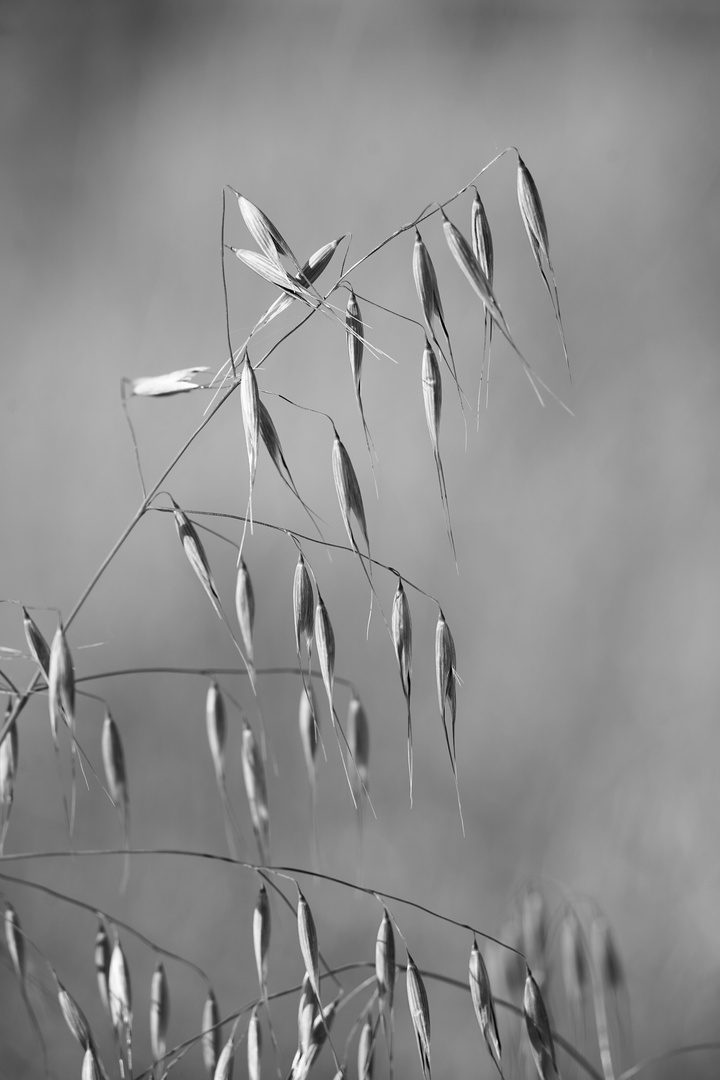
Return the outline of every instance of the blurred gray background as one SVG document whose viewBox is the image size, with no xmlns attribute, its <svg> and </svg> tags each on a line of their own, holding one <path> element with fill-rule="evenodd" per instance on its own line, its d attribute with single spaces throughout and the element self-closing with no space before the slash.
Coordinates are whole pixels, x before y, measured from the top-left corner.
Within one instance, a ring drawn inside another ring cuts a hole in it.
<svg viewBox="0 0 720 1080">
<path fill-rule="evenodd" d="M 637 1057 L 720 1035 L 718 817 L 720 578 L 718 491 L 720 160 L 718 21 L 716 3 L 424 2 L 53 2 L 0 4 L 0 323 L 2 327 L 0 595 L 29 604 L 48 639 L 57 625 L 53 607 L 67 613 L 138 504 L 141 493 L 120 398 L 120 379 L 224 362 L 227 353 L 219 253 L 221 190 L 229 183 L 264 208 L 301 257 L 348 231 L 356 258 L 433 200 L 447 199 L 507 144 L 519 147 L 543 195 L 573 371 L 570 387 L 552 313 L 517 211 L 514 159 L 507 154 L 480 182 L 496 246 L 496 292 L 522 349 L 575 416 L 550 401 L 541 409 L 508 346 L 494 342 L 489 406 L 465 438 L 457 400 L 447 378 L 441 440 L 460 566 L 456 575 L 445 533 L 421 398 L 421 332 L 363 304 L 369 338 L 398 362 L 365 356 L 362 396 L 380 460 L 376 501 L 341 327 L 316 318 L 267 361 L 259 386 L 332 414 L 359 473 L 373 554 L 440 599 L 458 647 L 458 755 L 467 835 L 463 838 L 435 700 L 433 604 L 410 591 L 414 630 L 415 805 L 409 810 L 403 699 L 391 644 L 376 610 L 366 642 L 368 588 L 355 558 L 306 545 L 337 635 L 337 672 L 357 685 L 372 727 L 369 784 L 378 821 L 366 812 L 362 847 L 324 702 L 320 709 L 329 760 L 319 764 L 319 864 L 327 872 L 400 894 L 499 934 L 527 880 L 540 884 L 552 915 L 563 895 L 590 898 L 610 917 L 627 976 Z M 207 968 L 226 1014 L 255 994 L 250 917 L 258 880 L 232 868 L 170 857 L 136 858 L 126 896 L 119 897 L 120 859 L 56 860 L 1 868 L 95 904 Z M 78 676 L 143 665 L 234 666 L 234 651 L 185 561 L 170 517 L 152 512 L 140 523 L 69 632 Z M 145 675 L 97 682 L 125 738 L 136 846 L 226 850 L 205 731 L 203 678 Z M 311 866 L 307 782 L 297 729 L 298 677 L 263 677 L 260 696 L 279 770 L 268 782 L 275 863 Z M 23 888 L 2 884 L 30 936 L 86 1011 L 110 1064 L 110 1041 L 94 987 L 92 916 Z M 22 714 L 16 801 L 5 851 L 66 850 L 67 841 L 44 696 Z M 243 513 L 249 485 L 238 394 L 232 397 L 164 485 L 184 507 Z M 256 595 L 257 666 L 294 665 L 291 590 L 296 551 L 287 536 L 257 527 L 244 548 Z M 325 519 L 328 540 L 345 541 L 332 482 L 328 423 L 266 396 L 301 494 Z M 304 879 L 324 952 L 336 963 L 372 958 L 380 910 L 373 900 Z M 482 312 L 432 220 L 425 227 L 467 397 L 478 394 Z M 131 403 L 145 475 L 152 481 L 199 421 L 208 394 Z M 466 996 L 429 983 L 435 1069 L 490 1070 Z M 418 318 L 407 233 L 352 277 L 357 293 Z M 0 1070 L 4 1076 L 41 1076 L 42 1062 L 3 951 Z M 393 906 L 418 964 L 465 979 L 469 936 Z M 79 1075 L 81 1056 L 48 992 L 48 970 L 30 949 L 33 996 L 57 1076 Z M 236 347 L 275 294 L 232 256 L 227 263 L 232 338 Z M 106 847 L 122 842 L 116 815 L 95 782 L 79 789 L 77 846 Z M 256 518 L 307 532 L 308 522 L 261 454 L 254 505 Z M 171 1044 L 197 1032 L 204 986 L 171 962 Z M 298 983 L 303 971 L 292 917 L 276 907 L 270 990 Z M 135 995 L 137 1064 L 148 1064 L 147 1001 L 154 956 L 127 938 Z M 19 608 L 0 604 L 2 670 L 23 686 L 30 676 Z M 78 708 L 78 738 L 99 770 L 102 706 L 85 699 Z M 230 793 L 249 838 L 237 714 L 231 711 Z M 235 559 L 228 544 L 206 541 L 219 589 L 232 610 Z M 402 986 L 398 986 L 399 1069 L 418 1071 Z M 274 1008 L 287 1061 L 294 1041 L 295 1002 Z M 227 242 L 253 247 L 233 199 L 228 201 Z M 379 569 L 373 578 L 388 618 L 396 580 Z M 717 1056 L 683 1063 L 683 1076 L 717 1075 Z M 287 314 L 259 339 L 257 356 L 295 321 Z M 256 720 L 245 679 L 224 680 Z M 174 1073 L 195 1076 L 202 1065 L 195 1049 Z M 469 196 L 449 211 L 467 234 Z"/>
</svg>

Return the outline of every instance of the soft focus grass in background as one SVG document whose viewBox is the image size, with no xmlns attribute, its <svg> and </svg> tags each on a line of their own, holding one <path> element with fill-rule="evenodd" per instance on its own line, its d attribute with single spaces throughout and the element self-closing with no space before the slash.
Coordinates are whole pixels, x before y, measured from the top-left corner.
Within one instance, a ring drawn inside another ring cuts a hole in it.
<svg viewBox="0 0 720 1080">
<path fill-rule="evenodd" d="M 434 609 L 413 597 L 416 807 L 408 809 L 403 702 L 393 652 L 377 618 L 366 645 L 367 588 L 354 559 L 313 555 L 337 638 L 337 671 L 356 681 L 371 722 L 370 786 L 379 822 L 368 819 L 362 855 L 335 746 L 320 771 L 319 818 L 323 865 L 499 931 L 513 891 L 531 874 L 594 897 L 611 918 L 627 969 L 639 1053 L 718 1033 L 717 715 L 719 702 L 720 518 L 717 507 L 719 124 L 718 26 L 712 5 L 415 4 L 298 3 L 5 3 L 0 10 L 2 430 L 0 594 L 67 611 L 140 500 L 131 447 L 119 403 L 119 379 L 223 360 L 226 350 L 219 261 L 220 191 L 229 182 L 266 210 L 302 256 L 350 229 L 357 256 L 432 200 L 446 198 L 509 142 L 518 145 L 543 195 L 573 368 L 569 389 L 555 326 L 518 214 L 510 159 L 493 168 L 480 187 L 496 240 L 496 290 L 521 348 L 577 415 L 538 406 L 510 351 L 495 341 L 489 407 L 464 451 L 462 424 L 447 379 L 441 435 L 461 572 L 456 577 L 444 532 L 422 406 L 419 333 L 363 305 L 371 338 L 399 362 L 364 360 L 365 411 L 380 454 L 380 503 L 374 499 L 341 329 L 319 322 L 275 354 L 260 385 L 332 413 L 361 477 L 373 553 L 440 597 L 458 645 L 460 774 L 468 836 L 462 839 L 434 698 Z M 119 899 L 120 861 L 26 864 L 21 872 L 96 903 L 207 967 L 226 1012 L 253 994 L 250 914 L 257 883 L 238 873 L 160 858 L 134 861 L 127 897 Z M 78 674 L 141 664 L 235 664 L 231 648 L 186 565 L 168 516 L 147 515 L 70 633 Z M 136 845 L 225 848 L 204 727 L 205 682 L 170 676 L 111 681 L 101 687 L 124 734 Z M 297 730 L 298 679 L 263 680 L 261 694 L 281 774 L 270 782 L 273 860 L 309 865 L 307 789 Z M 231 399 L 167 484 L 183 506 L 244 512 L 248 481 L 238 399 Z M 64 825 L 44 702 L 22 714 L 19 774 L 8 851 L 64 846 Z M 256 656 L 259 667 L 294 663 L 290 590 L 296 553 L 287 539 L 257 529 L 244 550 L 257 595 Z M 94 1021 L 93 921 L 19 889 L 11 895 L 24 923 Z M 301 492 L 344 542 L 330 472 L 330 437 L 318 420 L 275 401 L 271 409 Z M 464 386 L 476 392 L 483 318 L 435 223 L 423 230 L 436 263 Z M 323 949 L 337 961 L 371 956 L 379 911 L 335 890 L 308 885 Z M 151 480 L 198 419 L 200 396 L 134 404 L 143 461 Z M 417 317 L 408 234 L 360 270 L 356 290 Z M 6 1075 L 39 1075 L 40 1059 L 6 967 L 0 1037 Z M 433 1014 L 433 1057 L 441 1069 L 474 1063 L 477 1037 L 469 1017 Z M 234 260 L 227 262 L 233 338 L 238 343 L 273 296 Z M 405 915 L 405 934 L 422 934 L 420 963 L 464 975 L 469 941 Z M 94 790 L 79 799 L 78 845 L 120 842 L 110 805 Z M 264 457 L 256 487 L 255 516 L 306 530 Z M 204 991 L 170 968 L 173 1042 L 197 1029 Z M 302 973 L 292 920 L 278 918 L 270 985 Z M 78 1054 L 54 1008 L 39 1006 L 59 1076 L 79 1071 Z M 154 960 L 129 944 L 140 1024 Z M 78 737 L 99 762 L 100 710 L 81 704 Z M 234 585 L 231 548 L 207 545 L 224 594 Z M 24 647 L 18 609 L 0 608 L 3 645 Z M 228 765 L 236 805 L 245 812 L 236 736 Z M 250 247 L 234 205 L 230 204 L 228 242 Z M 378 573 L 377 582 L 388 613 L 396 582 Z M 682 1075 L 714 1075 L 715 1063 L 697 1060 Z M 468 232 L 469 199 L 450 214 Z M 431 987 L 431 1008 L 455 1003 Z M 10 670 L 23 683 L 31 668 L 17 661 Z M 404 1068 L 418 1068 L 407 1038 Z M 37 615 L 48 637 L 55 617 Z"/>
</svg>

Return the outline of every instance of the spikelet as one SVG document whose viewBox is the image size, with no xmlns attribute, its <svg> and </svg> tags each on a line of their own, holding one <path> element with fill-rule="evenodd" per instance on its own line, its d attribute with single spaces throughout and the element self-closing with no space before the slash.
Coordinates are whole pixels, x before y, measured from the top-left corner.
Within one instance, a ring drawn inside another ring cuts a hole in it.
<svg viewBox="0 0 720 1080">
<path fill-rule="evenodd" d="M 206 553 L 195 528 L 189 519 L 173 499 L 174 517 L 178 535 L 186 556 L 192 568 L 209 598 L 218 617 L 222 619 L 223 615 L 219 597 L 212 576 Z"/>
<path fill-rule="evenodd" d="M 58 732 L 59 721 L 63 721 L 70 731 L 72 748 L 71 809 L 68 811 L 65 795 L 63 797 L 69 834 L 72 839 L 74 820 L 75 798 L 75 757 L 76 753 L 75 732 L 75 680 L 73 663 L 63 626 L 61 621 L 51 644 L 48 678 L 48 693 L 50 721 L 58 769 L 62 782 L 62 773 Z"/>
<path fill-rule="evenodd" d="M 206 366 L 196 366 L 189 368 L 175 371 L 157 376 L 135 378 L 129 382 L 130 394 L 134 396 L 149 397 L 164 397 L 192 391 L 201 388 L 189 377 L 211 369 Z"/>
<path fill-rule="evenodd" d="M 456 699 L 456 652 L 453 638 L 441 608 L 436 627 L 435 654 L 436 678 L 439 709 L 443 725 L 447 746 L 454 769 L 455 765 L 455 728 L 457 704 Z M 448 731 L 448 715 L 450 722 L 450 735 Z"/>
<path fill-rule="evenodd" d="M 151 981 L 150 1004 L 150 1033 L 151 1047 L 154 1061 L 157 1062 L 166 1055 L 167 1044 L 167 1033 L 169 1021 L 169 1012 L 170 1004 L 168 983 L 163 964 L 160 960 L 156 966 Z"/>
<path fill-rule="evenodd" d="M 335 718 L 333 700 L 335 653 L 335 641 L 333 629 L 324 603 L 318 589 L 318 602 L 315 610 L 314 633 L 321 672 L 328 700 L 333 725 L 335 725 Z"/>
<path fill-rule="evenodd" d="M 458 379 L 448 330 L 443 311 L 435 269 L 427 248 L 417 228 L 413 253 L 413 274 L 418 295 L 423 311 L 423 316 L 429 335 L 452 375 L 462 404 L 462 393 Z M 449 360 L 438 339 L 434 327 L 434 320 L 437 316 L 447 341 Z"/>
<path fill-rule="evenodd" d="M 320 997 L 319 972 L 319 956 L 317 934 L 313 917 L 309 905 L 298 887 L 298 900 L 297 915 L 299 944 L 312 989 L 319 1003 Z"/>
<path fill-rule="evenodd" d="M 295 641 L 298 659 L 300 663 L 300 641 L 304 639 L 309 656 L 311 650 L 314 630 L 313 617 L 314 601 L 312 584 L 302 552 L 299 552 L 293 583 L 293 606 Z"/>
<path fill-rule="evenodd" d="M 372 1080 L 374 1069 L 374 1027 L 372 1017 L 372 1012 L 369 1012 L 361 1028 L 358 1044 L 358 1056 L 357 1060 L 358 1072 L 358 1080 Z"/>
<path fill-rule="evenodd" d="M 132 1007 L 130 977 L 127 962 L 117 933 L 111 955 L 108 976 L 108 992 L 112 1024 L 117 1034 L 124 1027 L 129 1033 L 132 1023 Z"/>
<path fill-rule="evenodd" d="M 349 703 L 347 727 L 348 750 L 350 759 L 350 764 L 354 766 L 353 782 L 356 802 L 360 806 L 363 795 L 367 794 L 369 754 L 369 726 L 366 713 L 358 696 L 354 693 Z"/>
<path fill-rule="evenodd" d="M 254 673 L 253 627 L 255 614 L 255 601 L 252 583 L 245 561 L 241 556 L 238 568 L 235 596 L 236 609 L 240 631 L 246 654 L 247 663 Z"/>
<path fill-rule="evenodd" d="M 24 988 L 26 976 L 25 941 L 16 911 L 10 903 L 5 901 L 5 934 L 7 947 L 16 977 Z"/>
<path fill-rule="evenodd" d="M 261 861 L 267 864 L 269 857 L 270 824 L 268 808 L 265 770 L 260 750 L 254 735 L 247 721 L 243 718 L 242 729 L 242 744 L 241 751 L 243 775 L 251 818 Z"/>
<path fill-rule="evenodd" d="M 259 985 L 263 998 L 267 999 L 267 985 L 268 959 L 271 931 L 271 913 L 269 897 L 264 883 L 259 891 L 253 915 L 253 945 Z"/>
<path fill-rule="evenodd" d="M 99 1059 L 96 1052 L 92 1047 L 88 1047 L 85 1051 L 82 1065 L 81 1076 L 81 1080 L 102 1080 L 103 1075 L 101 1071 Z"/>
<path fill-rule="evenodd" d="M 478 260 L 464 236 L 442 211 L 443 217 L 443 226 L 447 243 L 452 255 L 470 284 L 513 348 L 517 349 L 511 335 L 505 319 L 494 295 L 492 288 Z"/>
<path fill-rule="evenodd" d="M 486 965 L 479 950 L 476 939 L 473 940 L 469 964 L 469 982 L 472 1002 L 478 1023 L 489 1053 L 501 1076 L 503 1077 L 501 1059 L 501 1043 L 497 1024 L 493 997 Z"/>
<path fill-rule="evenodd" d="M 297 274 L 297 283 L 303 288 L 309 288 L 323 272 L 329 264 L 339 244 L 344 237 L 340 237 L 338 240 L 328 243 L 313 253 Z M 291 305 L 294 298 L 290 293 L 276 299 L 254 326 L 251 333 L 252 336 L 283 312 Z"/>
<path fill-rule="evenodd" d="M 117 725 L 107 709 L 103 727 L 101 744 L 103 764 L 109 793 L 120 815 L 126 852 L 125 865 L 121 887 L 122 892 L 126 889 L 129 872 L 130 819 L 130 808 L 124 752 L 121 739 Z"/>
<path fill-rule="evenodd" d="M 300 736 L 309 780 L 312 787 L 316 785 L 316 757 L 319 740 L 318 708 L 313 687 L 311 683 L 306 689 L 304 685 L 301 692 L 299 710 L 299 722 Z"/>
<path fill-rule="evenodd" d="M 289 257 L 295 261 L 290 248 L 276 227 L 263 211 L 240 193 L 236 193 L 240 210 L 246 225 L 256 242 L 269 260 L 279 262 L 279 256 Z"/>
<path fill-rule="evenodd" d="M 494 250 L 492 236 L 486 211 L 476 187 L 471 212 L 471 237 L 472 249 L 492 289 L 494 274 Z M 492 320 L 486 308 L 484 315 L 483 353 L 480 383 L 478 395 L 478 411 L 479 409 L 483 381 L 486 386 L 486 405 L 488 395 L 490 351 L 492 340 Z"/>
<path fill-rule="evenodd" d="M 255 273 L 265 280 L 281 289 L 291 298 L 297 298 L 308 302 L 304 293 L 293 278 L 292 279 L 280 263 L 273 260 L 252 250 L 242 249 L 231 247 L 230 249 L 236 257 Z"/>
<path fill-rule="evenodd" d="M 358 479 L 346 448 L 335 431 L 332 453 L 332 466 L 337 496 L 343 520 L 352 548 L 360 558 L 361 553 L 355 538 L 350 518 L 354 516 L 361 531 L 370 557 L 370 548 L 364 507 Z"/>
<path fill-rule="evenodd" d="M 346 330 L 347 344 L 357 406 L 359 411 L 368 452 L 372 462 L 372 454 L 371 449 L 372 441 L 365 417 L 361 391 L 362 363 L 363 358 L 365 330 L 356 296 L 354 290 L 350 287 L 346 311 Z"/>
<path fill-rule="evenodd" d="M 94 1039 L 88 1022 L 84 1014 L 74 999 L 55 976 L 58 989 L 58 1000 L 63 1017 L 70 1032 L 85 1051 L 95 1047 Z"/>
<path fill-rule="evenodd" d="M 259 434 L 282 480 L 302 506 L 315 527 L 320 533 L 315 515 L 300 495 L 285 457 L 277 430 L 270 414 L 262 400 L 258 398 L 259 422 Z"/>
<path fill-rule="evenodd" d="M 447 489 L 439 446 L 439 429 L 442 407 L 442 385 L 440 369 L 437 360 L 429 342 L 426 337 L 421 370 L 424 406 L 427 424 L 432 446 L 447 534 L 457 567 L 457 561 L 454 537 L 451 522 Z"/>
<path fill-rule="evenodd" d="M 240 384 L 241 411 L 244 428 L 249 471 L 249 488 L 248 513 L 252 532 L 252 497 L 257 468 L 260 426 L 259 391 L 256 377 L 248 354 L 246 352 L 243 365 Z"/>
<path fill-rule="evenodd" d="M 5 737 L 0 744 L 0 856 L 2 855 L 12 810 L 17 769 L 19 743 L 17 719 L 15 718 L 9 726 Z M 14 707 L 14 701 L 11 696 L 8 701 L 4 722 L 8 722 Z"/>
<path fill-rule="evenodd" d="M 206 722 L 208 741 L 217 781 L 221 784 L 224 780 L 225 762 L 225 752 L 227 733 L 227 726 L 225 705 L 222 693 L 217 683 L 213 680 L 208 689 L 206 700 Z"/>
<path fill-rule="evenodd" d="M 553 266 L 550 258 L 547 226 L 540 196 L 534 180 L 518 152 L 517 194 L 520 212 L 533 253 L 534 258 L 545 284 L 552 303 L 555 316 L 568 369 L 570 376 L 570 367 L 563 326 L 560 311 L 558 293 Z M 543 263 L 543 258 L 547 264 L 552 283 L 552 287 Z"/>
<path fill-rule="evenodd" d="M 396 971 L 395 950 L 395 942 L 391 919 L 385 907 L 376 940 L 375 962 L 378 996 L 381 1008 L 389 1015 L 393 1009 Z"/>
<path fill-rule="evenodd" d="M 261 1080 L 262 1031 L 257 1013 L 257 1006 L 252 1011 L 248 1026 L 247 1035 L 248 1080 Z"/>
<path fill-rule="evenodd" d="M 564 988 L 567 1001 L 571 1009 L 576 1016 L 582 1013 L 584 1001 L 588 986 L 588 975 L 586 954 L 582 930 L 579 920 L 572 908 L 568 907 L 565 911 L 561 928 L 561 962 Z"/>
<path fill-rule="evenodd" d="M 311 984 L 309 977 L 306 972 L 303 978 L 301 993 L 298 1004 L 298 1050 L 301 1055 L 307 1055 L 312 1042 L 313 1029 L 320 1012 L 317 998 Z"/>
<path fill-rule="evenodd" d="M 235 1047 L 232 1035 L 224 1046 L 219 1056 L 214 1074 L 214 1080 L 231 1080 L 233 1073 Z"/>
<path fill-rule="evenodd" d="M 424 1080 L 431 1080 L 430 1035 L 430 1017 L 428 1000 L 425 986 L 418 970 L 411 956 L 408 951 L 406 975 L 407 994 L 409 1009 L 422 1069 Z"/>
<path fill-rule="evenodd" d="M 100 921 L 95 941 L 94 959 L 99 995 L 106 1015 L 111 1018 L 109 998 L 108 982 L 111 952 L 109 939 L 104 924 Z"/>
<path fill-rule="evenodd" d="M 46 679 L 49 679 L 50 649 L 44 637 L 34 621 L 23 606 L 23 614 L 24 630 L 29 649 L 32 655 Z"/>
<path fill-rule="evenodd" d="M 202 1048 L 203 1060 L 209 1080 L 213 1080 L 218 1061 L 220 1050 L 221 1030 L 219 1025 L 220 1017 L 218 1004 L 213 991 L 210 987 L 203 1009 L 201 1029 L 202 1033 Z"/>
<path fill-rule="evenodd" d="M 527 968 L 523 1002 L 524 1017 L 534 1062 L 541 1080 L 551 1080 L 558 1076 L 555 1049 L 547 1011 L 539 988 L 529 968 Z"/>
<path fill-rule="evenodd" d="M 412 807 L 413 787 L 413 752 L 411 706 L 412 642 L 412 623 L 409 604 L 403 585 L 402 579 L 398 578 L 398 585 L 393 601 L 391 620 L 391 635 L 398 665 L 401 683 L 407 710 L 407 747 L 410 793 L 410 803 Z"/>
</svg>

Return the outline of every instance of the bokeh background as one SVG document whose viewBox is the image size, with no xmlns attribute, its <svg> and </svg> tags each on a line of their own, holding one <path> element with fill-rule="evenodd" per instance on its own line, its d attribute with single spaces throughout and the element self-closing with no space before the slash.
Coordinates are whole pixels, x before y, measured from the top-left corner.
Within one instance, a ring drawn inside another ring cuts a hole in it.
<svg viewBox="0 0 720 1080">
<path fill-rule="evenodd" d="M 370 789 L 378 819 L 366 812 L 361 844 L 326 709 L 320 706 L 329 759 L 319 766 L 319 860 L 324 871 L 405 896 L 499 934 L 529 879 L 545 892 L 550 916 L 566 895 L 597 904 L 609 916 L 627 975 L 636 1057 L 720 1035 L 718 819 L 720 580 L 718 489 L 720 177 L 719 28 L 716 3 L 410 2 L 25 2 L 0 5 L 0 321 L 2 326 L 0 595 L 30 604 L 49 639 L 59 610 L 67 613 L 140 501 L 140 489 L 120 395 L 120 379 L 224 362 L 227 353 L 220 264 L 221 189 L 230 183 L 265 209 L 301 256 L 349 230 L 357 257 L 433 200 L 447 198 L 507 144 L 518 145 L 543 195 L 574 375 L 570 386 L 552 314 L 517 211 L 514 162 L 508 154 L 480 182 L 496 245 L 496 293 L 531 363 L 574 412 L 539 405 L 509 348 L 495 341 L 488 409 L 467 430 L 447 379 L 441 436 L 460 575 L 448 550 L 423 412 L 418 328 L 362 305 L 371 340 L 398 362 L 365 357 L 362 392 L 380 461 L 376 501 L 341 328 L 316 318 L 267 361 L 260 388 L 331 413 L 359 472 L 374 555 L 440 598 L 458 647 L 458 750 L 467 835 L 462 834 L 437 712 L 434 679 L 435 605 L 410 592 L 414 629 L 415 806 L 409 809 L 403 700 L 392 648 L 377 609 L 366 641 L 368 587 L 354 558 L 306 545 L 336 631 L 338 673 L 356 684 L 371 723 Z M 1 868 L 97 905 L 208 969 L 225 1014 L 254 996 L 251 923 L 257 879 L 226 866 L 159 856 L 134 859 L 127 895 L 119 896 L 120 859 L 30 861 Z M 79 676 L 142 665 L 233 666 L 234 651 L 184 559 L 169 516 L 147 514 L 74 622 L 69 638 Z M 143 675 L 97 681 L 125 738 L 136 846 L 226 850 L 205 731 L 203 678 Z M 260 694 L 278 769 L 268 780 L 274 862 L 310 867 L 309 798 L 297 727 L 298 677 L 263 677 Z M 22 713 L 16 800 L 5 852 L 65 850 L 68 844 L 43 695 Z M 85 1010 L 112 1062 L 92 968 L 94 918 L 54 899 L 3 882 L 28 933 Z M 165 484 L 184 507 L 243 513 L 248 480 L 238 395 L 232 397 Z M 290 587 L 297 553 L 286 535 L 257 527 L 244 548 L 256 592 L 256 657 L 260 668 L 294 664 Z M 331 431 L 325 420 L 266 397 L 301 492 L 325 520 L 328 540 L 344 542 L 330 468 Z M 379 910 L 374 901 L 304 879 L 325 953 L 337 963 L 372 958 Z M 423 231 L 435 261 L 463 384 L 472 401 L 478 388 L 482 314 L 433 220 Z M 201 393 L 131 405 L 144 471 L 153 480 L 198 422 L 209 397 Z M 465 996 L 430 985 L 435 1067 L 491 1073 Z M 358 293 L 417 318 L 409 233 L 364 265 L 353 279 Z M 41 1076 L 43 1065 L 3 948 L 0 1075 Z M 420 965 L 465 979 L 469 937 L 396 905 L 394 911 Z M 79 1075 L 81 1053 L 62 1023 L 42 957 L 31 949 L 32 998 L 50 1045 L 54 1076 Z M 232 340 L 237 346 L 274 293 L 232 258 L 227 265 Z M 112 807 L 94 782 L 79 791 L 77 847 L 115 846 L 122 839 Z M 307 532 L 307 520 L 262 456 L 254 502 L 257 519 Z M 171 1043 L 197 1033 L 205 988 L 171 962 Z M 276 907 L 270 990 L 298 982 L 303 970 L 292 918 Z M 125 938 L 134 981 L 138 1063 L 148 1062 L 147 1003 L 154 956 Z M 0 604 L 2 669 L 21 686 L 30 676 L 18 606 Z M 80 701 L 78 737 L 98 769 L 102 706 Z M 240 766 L 238 715 L 233 712 L 228 771 L 232 799 L 250 837 Z M 226 543 L 206 542 L 221 593 L 232 609 L 235 555 Z M 398 990 L 400 1068 L 419 1070 L 401 986 Z M 295 1002 L 275 1009 L 285 1057 L 293 1051 Z M 253 246 L 231 199 L 225 227 L 230 244 Z M 716 1076 L 717 1058 L 698 1056 L 682 1064 L 683 1076 Z M 396 579 L 377 570 L 374 581 L 388 617 Z M 294 323 L 288 314 L 259 340 L 258 354 Z M 224 681 L 257 721 L 245 680 Z M 454 203 L 451 217 L 467 232 L 469 197 Z M 179 1079 L 201 1068 L 197 1049 L 174 1072 Z"/>
</svg>

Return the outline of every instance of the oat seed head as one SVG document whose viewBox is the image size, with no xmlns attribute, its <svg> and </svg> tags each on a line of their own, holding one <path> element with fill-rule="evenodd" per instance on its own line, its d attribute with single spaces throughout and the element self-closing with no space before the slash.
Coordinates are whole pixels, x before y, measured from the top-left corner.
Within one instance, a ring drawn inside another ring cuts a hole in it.
<svg viewBox="0 0 720 1080">
<path fill-rule="evenodd" d="M 221 1031 L 219 1026 L 220 1017 L 218 1004 L 212 988 L 209 988 L 208 993 L 203 1009 L 201 1029 L 202 1029 L 202 1052 L 205 1069 L 209 1080 L 213 1080 L 218 1061 L 220 1049 Z"/>
<path fill-rule="evenodd" d="M 259 891 L 253 915 L 253 945 L 259 984 L 261 991 L 265 996 L 267 988 L 268 959 L 271 933 L 271 911 L 268 893 L 264 883 Z"/>
<path fill-rule="evenodd" d="M 217 780 L 222 781 L 224 777 L 227 728 L 226 711 L 223 695 L 217 683 L 213 680 L 209 686 L 206 698 L 206 726 L 209 746 Z"/>
<path fill-rule="evenodd" d="M 408 1004 L 423 1074 L 424 1080 L 430 1080 L 431 1076 L 430 1041 L 430 1016 L 428 999 L 423 980 L 411 956 L 408 951 L 407 957 L 406 982 Z"/>
<path fill-rule="evenodd" d="M 297 915 L 299 943 L 309 981 L 316 998 L 320 1001 L 319 984 L 319 956 L 317 934 L 314 920 L 308 902 L 298 888 L 298 900 Z"/>
<path fill-rule="evenodd" d="M 151 980 L 150 1005 L 150 1035 L 153 1057 L 156 1062 L 165 1055 L 167 1044 L 167 1033 L 169 1021 L 169 1014 L 170 1004 L 168 983 L 163 963 L 158 961 Z"/>
</svg>

